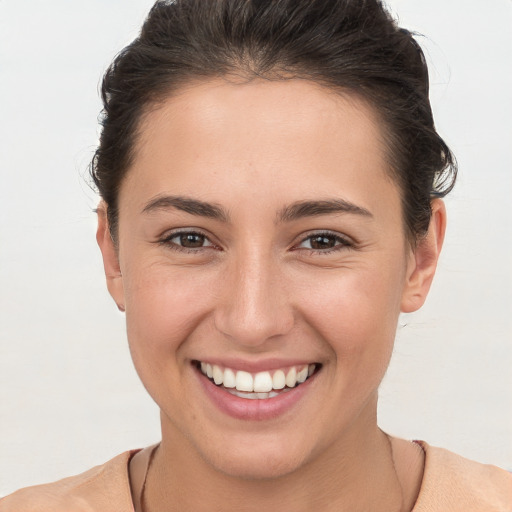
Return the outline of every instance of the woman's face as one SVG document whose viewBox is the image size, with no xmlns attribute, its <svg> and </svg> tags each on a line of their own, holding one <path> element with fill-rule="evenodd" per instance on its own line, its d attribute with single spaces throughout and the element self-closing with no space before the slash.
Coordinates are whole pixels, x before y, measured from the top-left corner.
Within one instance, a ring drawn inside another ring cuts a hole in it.
<svg viewBox="0 0 512 512">
<path fill-rule="evenodd" d="M 409 247 L 404 234 L 399 190 L 389 176 L 380 129 L 374 111 L 355 97 L 343 97 L 308 81 L 232 83 L 219 80 L 188 87 L 148 114 L 142 124 L 135 158 L 120 191 L 118 261 L 101 217 L 99 232 L 111 294 L 126 311 L 129 342 L 135 366 L 147 390 L 161 408 L 164 442 L 172 442 L 224 473 L 250 477 L 266 477 L 286 474 L 308 462 L 354 445 L 375 425 L 377 389 L 389 363 L 399 311 L 417 308 L 429 287 L 418 278 L 418 256 Z M 219 385 L 202 372 L 212 372 Z M 246 390 L 255 385 L 260 394 Z"/>
</svg>

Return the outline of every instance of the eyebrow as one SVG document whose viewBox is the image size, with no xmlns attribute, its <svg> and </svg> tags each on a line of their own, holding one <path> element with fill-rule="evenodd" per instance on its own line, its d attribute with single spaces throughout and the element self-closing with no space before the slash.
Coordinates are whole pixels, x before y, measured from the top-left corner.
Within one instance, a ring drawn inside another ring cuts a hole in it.
<svg viewBox="0 0 512 512">
<path fill-rule="evenodd" d="M 283 208 L 277 215 L 277 222 L 289 222 L 307 217 L 319 216 L 338 213 L 346 213 L 359 215 L 365 217 L 374 218 L 369 210 L 342 199 L 327 199 L 325 200 L 309 200 L 296 202 Z M 183 196 L 159 196 L 149 202 L 142 210 L 143 213 L 149 213 L 159 210 L 165 210 L 171 208 L 183 211 L 190 214 L 198 216 L 205 217 L 224 222 L 230 222 L 230 217 L 226 210 L 219 205 L 214 204 Z"/>
<path fill-rule="evenodd" d="M 300 201 L 285 207 L 279 212 L 277 218 L 278 222 L 288 222 L 307 217 L 326 215 L 336 213 L 345 213 L 359 215 L 364 217 L 373 218 L 372 214 L 369 210 L 342 199 L 329 199 L 327 200 Z"/>
<path fill-rule="evenodd" d="M 190 214 L 198 216 L 205 217 L 225 222 L 229 222 L 229 215 L 221 206 L 191 198 L 180 196 L 161 196 L 152 200 L 146 205 L 142 211 L 144 213 L 150 213 L 159 210 L 165 210 L 171 208 L 183 211 Z"/>
</svg>

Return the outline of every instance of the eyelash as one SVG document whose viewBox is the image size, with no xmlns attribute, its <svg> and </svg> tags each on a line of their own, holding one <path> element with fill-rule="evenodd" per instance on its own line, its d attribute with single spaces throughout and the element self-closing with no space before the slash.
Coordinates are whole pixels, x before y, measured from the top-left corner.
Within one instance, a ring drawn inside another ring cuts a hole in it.
<svg viewBox="0 0 512 512">
<path fill-rule="evenodd" d="M 320 231 L 309 234 L 301 239 L 299 243 L 293 246 L 292 250 L 305 250 L 316 255 L 327 255 L 340 250 L 354 248 L 354 243 L 347 238 L 333 232 L 327 231 Z M 209 238 L 205 233 L 195 230 L 174 231 L 156 242 L 176 251 L 180 252 L 196 254 L 203 249 L 208 248 L 220 249 Z M 198 236 L 203 238 L 211 244 L 195 248 L 190 248 L 184 247 L 172 241 L 174 238 L 187 235 Z M 334 247 L 326 249 L 317 249 L 300 247 L 299 246 L 316 237 L 317 238 L 326 238 L 333 239 L 336 244 Z"/>
<path fill-rule="evenodd" d="M 165 236 L 161 239 L 156 242 L 168 248 L 180 252 L 195 254 L 202 249 L 210 247 L 218 249 L 218 246 L 215 245 L 206 234 L 200 231 L 194 230 L 182 230 L 173 232 Z M 194 248 L 190 248 L 184 247 L 172 241 L 174 238 L 188 235 L 198 236 L 203 238 L 210 243 L 210 245 Z"/>
<path fill-rule="evenodd" d="M 306 250 L 316 255 L 327 255 L 342 250 L 354 248 L 354 243 L 349 239 L 334 232 L 328 231 L 319 231 L 317 232 L 309 233 L 307 236 L 303 237 L 299 243 L 292 250 Z M 304 243 L 315 238 L 321 238 L 323 237 L 333 240 L 336 244 L 334 247 L 326 249 L 316 249 L 299 247 Z"/>
</svg>

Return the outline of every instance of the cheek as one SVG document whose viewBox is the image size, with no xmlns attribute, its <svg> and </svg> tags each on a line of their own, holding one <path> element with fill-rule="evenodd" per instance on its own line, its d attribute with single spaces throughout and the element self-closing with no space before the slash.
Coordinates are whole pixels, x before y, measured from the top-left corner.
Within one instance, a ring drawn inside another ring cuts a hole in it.
<svg viewBox="0 0 512 512">
<path fill-rule="evenodd" d="M 211 277 L 199 270 L 191 271 L 167 267 L 160 265 L 146 265 L 133 272 L 128 272 L 129 279 L 125 281 L 126 315 L 128 340 L 135 365 L 144 381 L 144 375 L 151 379 L 151 375 L 159 371 L 168 370 L 168 365 L 180 360 L 180 347 L 208 313 L 212 299 Z"/>
<path fill-rule="evenodd" d="M 322 278 L 317 277 L 306 284 L 302 310 L 308 324 L 312 326 L 334 353 L 338 365 L 342 365 L 357 373 L 362 367 L 387 365 L 392 350 L 400 307 L 400 301 L 403 281 L 402 272 L 398 265 L 383 266 L 390 271 L 383 273 L 379 266 L 357 269 L 350 269 L 328 273 Z"/>
</svg>

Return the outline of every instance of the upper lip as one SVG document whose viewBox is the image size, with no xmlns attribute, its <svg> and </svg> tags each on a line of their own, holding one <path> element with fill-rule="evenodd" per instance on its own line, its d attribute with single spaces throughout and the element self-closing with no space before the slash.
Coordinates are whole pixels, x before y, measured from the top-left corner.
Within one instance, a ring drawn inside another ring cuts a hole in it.
<svg viewBox="0 0 512 512">
<path fill-rule="evenodd" d="M 310 364 L 319 364 L 317 360 L 311 359 L 298 358 L 290 359 L 274 358 L 262 359 L 255 361 L 237 358 L 231 358 L 206 357 L 196 359 L 195 361 L 216 365 L 222 368 L 229 368 L 235 370 L 240 370 L 253 373 L 276 370 L 296 366 L 306 366 Z"/>
</svg>

